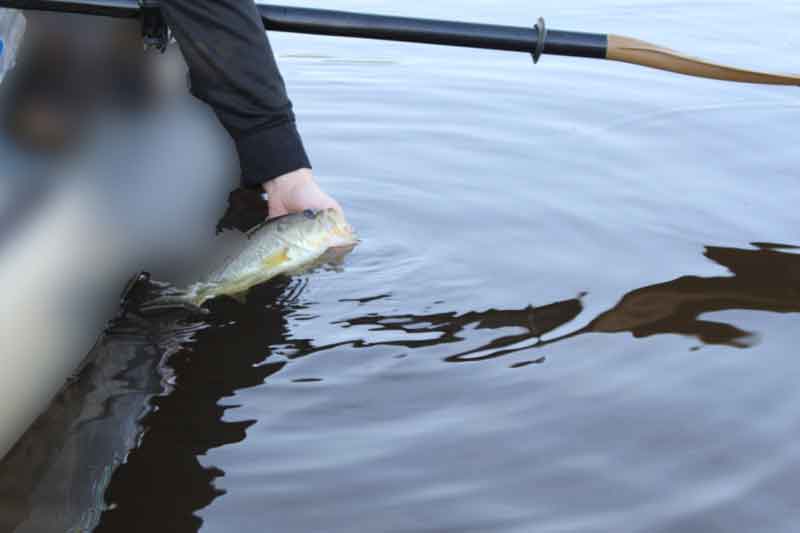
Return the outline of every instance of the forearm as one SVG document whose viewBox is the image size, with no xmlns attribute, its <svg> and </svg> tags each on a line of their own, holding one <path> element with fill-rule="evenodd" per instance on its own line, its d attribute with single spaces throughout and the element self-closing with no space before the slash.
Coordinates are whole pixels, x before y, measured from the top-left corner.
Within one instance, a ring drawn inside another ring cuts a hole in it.
<svg viewBox="0 0 800 533">
<path fill-rule="evenodd" d="M 189 67 L 192 94 L 210 105 L 222 124 L 235 141 L 240 160 L 243 185 L 256 186 L 271 179 L 301 168 L 310 168 L 310 164 L 297 129 L 291 104 L 259 15 L 253 0 L 163 0 L 162 11 L 178 42 Z"/>
</svg>

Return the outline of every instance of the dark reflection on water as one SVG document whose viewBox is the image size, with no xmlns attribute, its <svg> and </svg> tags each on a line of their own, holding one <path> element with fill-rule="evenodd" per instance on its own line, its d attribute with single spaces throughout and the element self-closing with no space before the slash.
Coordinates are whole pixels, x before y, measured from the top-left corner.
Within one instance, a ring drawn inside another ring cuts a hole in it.
<svg viewBox="0 0 800 533">
<path fill-rule="evenodd" d="M 197 458 L 216 448 L 244 441 L 255 420 L 230 422 L 225 420 L 226 411 L 239 407 L 234 400 L 225 401 L 246 388 L 259 387 L 290 363 L 273 352 L 271 347 L 292 348 L 292 359 L 331 349 L 332 345 L 313 348 L 307 339 L 289 339 L 285 316 L 301 307 L 274 305 L 296 291 L 298 283 L 282 280 L 254 289 L 245 305 L 223 299 L 212 303 L 212 314 L 204 318 L 205 326 L 193 335 L 190 343 L 175 350 L 168 363 L 175 376 L 169 394 L 152 398 L 150 411 L 141 421 L 144 437 L 115 474 L 105 497 L 114 508 L 103 515 L 98 531 L 142 531 L 147 530 L 196 531 L 203 522 L 194 514 L 226 492 L 215 487 L 215 481 L 226 474 L 218 468 L 203 466 Z M 365 326 L 409 334 L 434 333 L 439 335 L 431 340 L 399 340 L 371 344 L 362 339 L 337 344 L 359 347 L 386 345 L 412 349 L 432 345 L 457 344 L 469 339 L 471 328 L 489 330 L 520 327 L 522 333 L 499 337 L 474 349 L 462 351 L 443 359 L 447 362 L 481 361 L 544 347 L 582 334 L 631 332 L 636 338 L 659 334 L 691 335 L 706 343 L 740 347 L 749 346 L 751 334 L 731 324 L 699 319 L 703 313 L 737 309 L 761 310 L 775 312 L 800 312 L 799 292 L 800 255 L 765 249 L 755 250 L 708 247 L 704 255 L 731 270 L 734 276 L 705 278 L 690 276 L 630 291 L 614 308 L 603 313 L 581 329 L 547 340 L 543 336 L 575 320 L 584 308 L 578 298 L 538 307 L 459 313 L 372 315 L 345 320 L 343 327 Z M 519 369 L 545 361 L 541 357 L 511 365 Z M 320 383 L 321 378 L 301 378 L 292 383 Z"/>
<path fill-rule="evenodd" d="M 529 349 L 531 345 L 513 348 L 509 347 L 534 338 L 537 345 L 542 336 L 575 319 L 584 310 L 580 299 L 571 299 L 539 307 L 530 306 L 526 308 L 504 310 L 492 309 L 481 312 L 474 311 L 462 314 L 451 312 L 426 315 L 393 315 L 389 316 L 371 315 L 349 319 L 341 323 L 344 327 L 361 326 L 370 326 L 373 330 L 396 331 L 412 334 L 430 333 L 439 335 L 435 338 L 428 340 L 402 340 L 374 343 L 358 342 L 363 346 L 385 345 L 411 348 L 463 342 L 469 335 L 463 330 L 469 328 L 495 330 L 506 328 L 518 328 L 525 331 L 518 334 L 499 337 L 477 348 L 457 353 L 444 359 L 448 362 L 467 362 L 491 359 Z"/>
<path fill-rule="evenodd" d="M 595 332 L 612 333 L 628 331 L 638 338 L 661 334 L 678 334 L 696 337 L 705 344 L 718 344 L 739 347 L 751 347 L 756 340 L 752 334 L 732 324 L 699 318 L 703 314 L 728 310 L 753 310 L 786 313 L 800 312 L 800 255 L 767 249 L 751 250 L 716 247 L 706 247 L 705 256 L 730 270 L 732 277 L 704 277 L 687 276 L 665 283 L 645 287 L 626 294 L 616 306 L 593 320 L 582 332 Z"/>
<path fill-rule="evenodd" d="M 111 508 L 104 513 L 96 531 L 143 531 L 148 530 L 197 531 L 203 522 L 194 514 L 225 493 L 215 487 L 215 480 L 225 475 L 219 468 L 203 466 L 198 459 L 212 449 L 243 441 L 255 420 L 230 422 L 224 420 L 226 411 L 240 407 L 234 402 L 225 402 L 239 391 L 262 385 L 288 363 L 285 359 L 276 361 L 271 347 L 292 348 L 294 359 L 333 348 L 329 346 L 312 348 L 308 339 L 289 339 L 285 315 L 301 307 L 275 304 L 296 298 L 302 284 L 284 279 L 253 289 L 244 305 L 225 298 L 212 302 L 210 315 L 203 317 L 203 325 L 194 327 L 191 339 L 181 348 L 181 338 L 167 361 L 173 376 L 168 394 L 151 399 L 149 411 L 141 420 L 143 438 L 116 472 L 104 496 Z M 471 324 L 490 329 L 522 327 L 528 331 L 521 335 L 500 338 L 484 347 L 493 351 L 521 340 L 540 336 L 575 318 L 583 308 L 576 298 L 542 307 L 519 310 L 475 312 L 457 316 L 453 313 L 420 317 L 404 316 L 409 324 L 429 323 L 445 336 L 436 343 L 456 343 L 464 339 L 458 333 Z M 153 324 L 133 313 L 130 324 L 141 323 L 152 329 Z M 476 350 L 450 357 L 448 361 L 462 361 Z M 293 379 L 298 384 L 323 382 L 318 378 Z M 422 344 L 398 342 L 412 349 Z M 364 345 L 364 341 L 348 342 L 339 345 Z M 352 323 L 366 323 L 357 319 Z"/>
<path fill-rule="evenodd" d="M 463 331 L 470 325 L 478 329 L 522 328 L 524 333 L 497 338 L 478 348 L 458 353 L 444 359 L 448 362 L 465 362 L 491 359 L 545 346 L 589 333 L 615 333 L 628 332 L 637 338 L 663 334 L 676 334 L 694 337 L 706 344 L 717 344 L 743 348 L 750 347 L 757 341 L 755 335 L 732 324 L 699 318 L 702 314 L 730 310 L 758 310 L 782 313 L 800 312 L 800 255 L 777 250 L 794 248 L 786 245 L 759 245 L 759 250 L 713 247 L 706 247 L 705 257 L 731 270 L 733 277 L 708 277 L 686 276 L 667 282 L 636 289 L 624 295 L 615 307 L 599 315 L 583 328 L 551 339 L 541 339 L 544 335 L 575 319 L 583 309 L 580 299 L 567 300 L 540 307 L 515 310 L 491 310 L 461 314 L 454 312 L 426 315 L 400 315 L 382 316 L 374 314 L 343 321 L 344 327 L 369 326 L 374 331 L 397 331 L 411 334 L 430 333 L 440 335 L 430 340 L 401 340 L 374 343 L 370 345 L 393 345 L 412 348 L 464 341 Z M 515 367 L 528 366 L 518 362 Z"/>
<path fill-rule="evenodd" d="M 105 507 L 103 492 L 113 471 L 124 459 L 128 451 L 136 446 L 140 430 L 139 418 L 147 409 L 147 401 L 150 396 L 162 393 L 161 354 L 191 338 L 191 329 L 161 322 L 156 330 L 137 324 L 132 328 L 121 323 L 114 333 L 105 335 L 88 355 L 80 369 L 0 464 L 0 531 L 34 532 L 43 531 L 90 531 Z"/>
<path fill-rule="evenodd" d="M 192 343 L 170 356 L 168 364 L 174 373 L 170 393 L 153 399 L 150 412 L 142 419 L 143 435 L 140 444 L 117 471 L 106 493 L 107 501 L 114 507 L 103 515 L 97 531 L 142 531 L 149 530 L 196 531 L 202 523 L 194 514 L 225 492 L 215 488 L 214 481 L 225 474 L 220 469 L 203 467 L 197 458 L 212 449 L 239 442 L 246 438 L 246 430 L 257 421 L 224 421 L 226 411 L 238 407 L 223 400 L 235 395 L 236 391 L 258 386 L 285 366 L 285 361 L 269 361 L 272 356 L 270 347 L 286 343 L 285 311 L 281 307 L 247 304 L 245 309 L 230 300 L 212 303 L 213 313 L 204 319 L 205 327 L 194 336 Z M 259 301 L 278 301 L 287 290 L 288 280 L 258 288 Z"/>
<path fill-rule="evenodd" d="M 304 280 L 279 279 L 252 290 L 245 304 L 223 298 L 210 302 L 211 313 L 200 320 L 182 313 L 142 317 L 131 311 L 113 323 L 82 369 L 1 465 L 2 530 L 25 532 L 43 528 L 94 527 L 99 531 L 197 531 L 203 524 L 197 513 L 227 492 L 216 485 L 226 472 L 199 460 L 215 449 L 244 441 L 256 420 L 227 421 L 225 413 L 240 406 L 233 398 L 241 391 L 263 385 L 294 360 L 340 346 L 398 346 L 410 349 L 468 342 L 475 331 L 497 331 L 497 338 L 443 358 L 447 362 L 483 361 L 526 351 L 537 357 L 510 365 L 518 369 L 543 362 L 549 346 L 584 334 L 630 332 L 636 338 L 662 334 L 694 336 L 703 343 L 742 347 L 752 345 L 753 334 L 731 323 L 700 318 L 705 313 L 739 309 L 789 313 L 800 312 L 800 256 L 779 245 L 759 245 L 759 250 L 707 247 L 704 256 L 729 269 L 732 277 L 684 277 L 631 291 L 615 306 L 574 331 L 546 339 L 546 335 L 578 319 L 584 308 L 580 298 L 520 309 L 414 314 L 381 315 L 374 313 L 335 323 L 346 330 L 361 327 L 409 335 L 409 339 L 369 343 L 367 339 L 348 340 L 332 345 L 313 347 L 309 339 L 291 338 L 288 317 L 306 306 L 299 302 Z M 311 386 L 325 381 L 323 376 L 292 379 L 294 384 Z M 69 480 L 70 488 L 58 487 L 55 479 Z M 517 328 L 520 333 L 505 335 L 505 328 Z M 358 300 L 367 306 L 376 299 Z"/>
</svg>

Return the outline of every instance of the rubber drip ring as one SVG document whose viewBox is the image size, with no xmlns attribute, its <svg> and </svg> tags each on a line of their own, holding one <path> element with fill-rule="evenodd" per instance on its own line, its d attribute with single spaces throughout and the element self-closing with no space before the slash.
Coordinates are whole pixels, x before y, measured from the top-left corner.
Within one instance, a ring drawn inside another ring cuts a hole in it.
<svg viewBox="0 0 800 533">
<path fill-rule="evenodd" d="M 537 64 L 541 56 L 544 51 L 545 44 L 547 36 L 547 31 L 545 21 L 543 17 L 539 17 L 537 24 L 535 28 L 538 34 L 537 44 L 535 49 L 532 53 L 534 64 Z"/>
</svg>

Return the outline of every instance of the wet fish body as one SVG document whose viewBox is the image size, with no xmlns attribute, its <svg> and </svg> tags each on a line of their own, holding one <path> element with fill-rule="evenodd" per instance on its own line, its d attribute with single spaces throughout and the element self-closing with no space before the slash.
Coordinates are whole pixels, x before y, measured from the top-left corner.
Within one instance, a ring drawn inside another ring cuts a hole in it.
<svg viewBox="0 0 800 533">
<path fill-rule="evenodd" d="M 244 294 L 251 288 L 280 275 L 296 273 L 314 264 L 331 248 L 351 248 L 359 241 L 352 228 L 341 213 L 333 209 L 326 209 L 292 214 L 271 220 L 249 232 L 241 250 L 227 259 L 222 266 L 211 274 L 206 280 L 191 286 L 185 290 L 176 290 L 149 303 L 144 307 L 151 308 L 182 306 L 200 306 L 207 301 L 222 295 L 237 297 Z"/>
</svg>

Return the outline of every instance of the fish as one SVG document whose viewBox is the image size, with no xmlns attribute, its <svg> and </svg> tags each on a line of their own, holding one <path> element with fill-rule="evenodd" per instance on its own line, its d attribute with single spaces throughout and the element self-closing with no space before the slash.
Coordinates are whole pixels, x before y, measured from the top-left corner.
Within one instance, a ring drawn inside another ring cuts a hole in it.
<svg viewBox="0 0 800 533">
<path fill-rule="evenodd" d="M 201 312 L 203 304 L 212 299 L 225 295 L 241 301 L 250 289 L 280 275 L 297 274 L 319 263 L 329 250 L 341 250 L 348 252 L 358 244 L 359 238 L 342 213 L 335 209 L 305 210 L 305 211 L 271 219 L 247 232 L 246 240 L 239 251 L 229 257 L 203 281 L 194 284 L 184 289 L 178 289 L 163 283 L 164 289 L 160 295 L 142 304 L 139 310 L 145 312 L 180 307 Z"/>
</svg>

